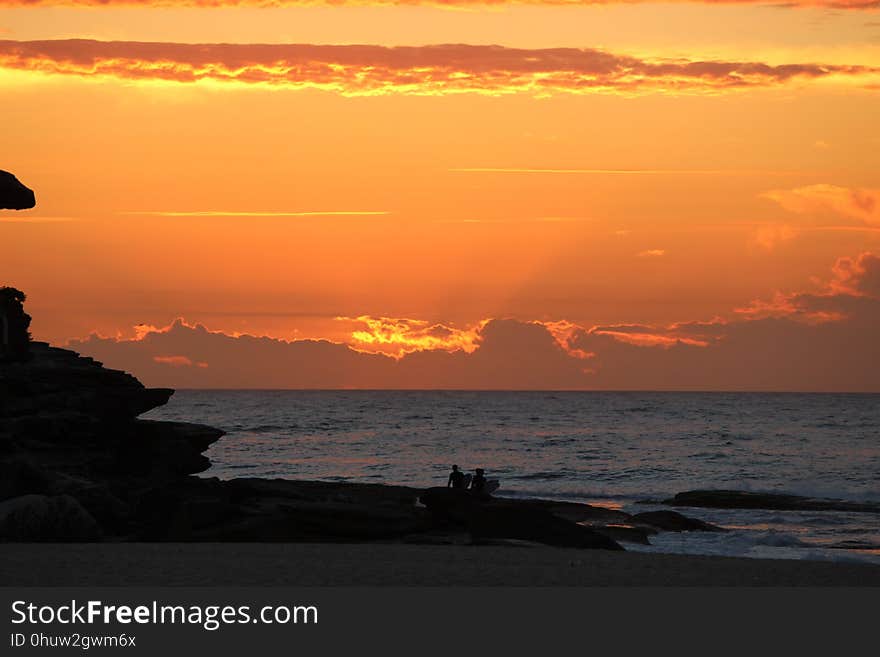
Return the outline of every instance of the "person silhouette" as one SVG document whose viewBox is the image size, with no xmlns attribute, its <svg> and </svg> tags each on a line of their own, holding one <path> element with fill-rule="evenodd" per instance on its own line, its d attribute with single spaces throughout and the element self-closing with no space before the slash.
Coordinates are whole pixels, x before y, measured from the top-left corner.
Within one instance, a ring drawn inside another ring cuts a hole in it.
<svg viewBox="0 0 880 657">
<path fill-rule="evenodd" d="M 470 486 L 471 490 L 476 493 L 481 494 L 485 492 L 487 481 L 484 475 L 484 469 L 478 467 L 475 471 L 475 476 L 472 478 Z"/>
<path fill-rule="evenodd" d="M 448 480 L 447 487 L 451 487 L 457 489 L 464 487 L 464 475 L 459 469 L 459 465 L 452 465 L 452 471 L 449 476 Z"/>
</svg>

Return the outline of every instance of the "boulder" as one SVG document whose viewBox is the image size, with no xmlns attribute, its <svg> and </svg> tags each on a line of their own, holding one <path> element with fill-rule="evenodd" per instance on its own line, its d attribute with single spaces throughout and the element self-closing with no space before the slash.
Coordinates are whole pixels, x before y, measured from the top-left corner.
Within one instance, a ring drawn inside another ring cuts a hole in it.
<svg viewBox="0 0 880 657">
<path fill-rule="evenodd" d="M 96 520 L 77 500 L 68 495 L 49 496 L 32 494 L 13 498 L 0 503 L 0 541 L 43 542 L 85 542 L 98 540 L 101 536 L 101 530 Z"/>
<path fill-rule="evenodd" d="M 723 508 L 806 511 L 838 511 L 880 513 L 880 503 L 872 502 L 855 502 L 831 499 L 813 498 L 787 494 L 752 492 L 727 490 L 695 490 L 676 494 L 673 498 L 662 501 L 666 505 L 683 507 Z"/>
<path fill-rule="evenodd" d="M 118 535 L 126 533 L 131 514 L 131 510 L 129 506 L 115 495 L 106 484 L 97 484 L 85 482 L 67 487 L 66 493 L 78 501 L 83 508 L 87 510 L 100 525 L 103 534 Z"/>
<path fill-rule="evenodd" d="M 726 531 L 724 528 L 693 518 L 684 515 L 674 511 L 659 510 L 636 514 L 632 516 L 631 521 L 636 524 L 645 525 L 666 531 L 680 532 L 685 531 L 698 531 L 721 532 Z"/>
</svg>

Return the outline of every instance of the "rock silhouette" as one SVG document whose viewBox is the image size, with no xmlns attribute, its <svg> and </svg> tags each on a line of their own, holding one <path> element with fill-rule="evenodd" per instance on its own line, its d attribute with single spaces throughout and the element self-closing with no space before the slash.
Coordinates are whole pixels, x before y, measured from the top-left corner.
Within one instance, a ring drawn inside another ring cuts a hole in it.
<svg viewBox="0 0 880 657">
<path fill-rule="evenodd" d="M 0 502 L 0 522 L 7 540 L 29 541 L 36 537 L 51 536 L 58 541 L 90 542 L 100 538 L 101 532 L 98 522 L 75 498 L 67 494 L 52 496 L 29 494 Z"/>
<path fill-rule="evenodd" d="M 20 360 L 25 359 L 29 356 L 30 340 L 28 329 L 32 318 L 24 312 L 23 306 L 26 296 L 23 292 L 11 287 L 0 287 L 0 361 L 7 360 Z"/>
<path fill-rule="evenodd" d="M 465 528 L 477 542 L 494 539 L 511 539 L 531 541 L 561 547 L 594 548 L 617 550 L 623 549 L 616 541 L 589 527 L 583 526 L 552 513 L 543 504 L 531 504 L 527 501 L 499 500 L 473 494 L 467 490 L 437 487 L 429 489 L 422 494 L 420 500 L 439 522 Z"/>
<path fill-rule="evenodd" d="M 664 504 L 681 507 L 781 510 L 802 511 L 840 511 L 874 513 L 880 513 L 880 504 L 873 502 L 856 502 L 832 499 L 816 498 L 785 494 L 724 490 L 695 490 L 676 494 L 674 497 L 663 501 Z"/>
<path fill-rule="evenodd" d="M 724 529 L 697 519 L 691 518 L 674 511 L 659 510 L 635 514 L 630 518 L 631 522 L 641 525 L 646 525 L 660 530 L 676 532 L 689 531 L 705 531 L 714 532 L 725 531 Z"/>
<path fill-rule="evenodd" d="M 0 170 L 0 209 L 17 210 L 29 209 L 34 207 L 36 203 L 34 192 L 23 184 L 12 174 L 6 171 Z"/>
<path fill-rule="evenodd" d="M 131 537 L 138 534 L 140 500 L 152 490 L 171 485 L 190 474 L 206 470 L 211 463 L 200 453 L 224 432 L 199 425 L 151 422 L 137 419 L 138 415 L 166 402 L 173 391 L 166 389 L 147 389 L 128 373 L 103 368 L 99 362 L 37 341 L 29 346 L 29 359 L 6 360 L 0 364 L 0 490 L 0 540 L 83 540 L 102 536 Z M 80 518 L 77 530 L 60 518 Z"/>
</svg>

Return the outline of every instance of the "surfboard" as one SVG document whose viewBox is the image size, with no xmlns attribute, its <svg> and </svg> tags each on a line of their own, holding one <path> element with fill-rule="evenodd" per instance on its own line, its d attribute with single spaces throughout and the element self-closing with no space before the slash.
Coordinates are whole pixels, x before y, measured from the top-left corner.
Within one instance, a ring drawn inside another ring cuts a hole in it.
<svg viewBox="0 0 880 657">
<path fill-rule="evenodd" d="M 470 474 L 465 474 L 463 477 L 462 484 L 461 488 L 466 489 L 468 489 L 470 485 L 472 477 L 472 475 Z"/>
<path fill-rule="evenodd" d="M 500 486 L 500 482 L 495 479 L 487 480 L 484 493 L 490 494 L 496 491 Z"/>
</svg>

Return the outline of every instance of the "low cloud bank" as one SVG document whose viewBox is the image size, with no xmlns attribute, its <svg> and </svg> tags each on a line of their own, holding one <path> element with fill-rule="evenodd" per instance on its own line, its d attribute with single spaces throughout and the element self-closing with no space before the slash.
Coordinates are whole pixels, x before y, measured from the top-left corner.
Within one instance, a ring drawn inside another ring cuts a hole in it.
<svg viewBox="0 0 880 657">
<path fill-rule="evenodd" d="M 268 337 L 229 335 L 179 320 L 164 328 L 146 327 L 132 340 L 93 336 L 69 345 L 114 367 L 132 371 L 147 384 L 197 388 L 270 388 L 491 389 L 592 389 L 880 391 L 880 256 L 865 252 L 856 257 L 837 259 L 827 280 L 811 292 L 780 293 L 768 300 L 757 300 L 731 313 L 731 317 L 658 326 L 629 324 L 583 327 L 573 323 L 490 319 L 464 331 L 418 321 L 363 318 L 364 328 L 348 345 L 316 340 L 285 341 Z M 393 357 L 381 352 L 388 344 L 409 346 Z M 378 353 L 367 352 L 372 336 L 379 336 Z"/>
</svg>

